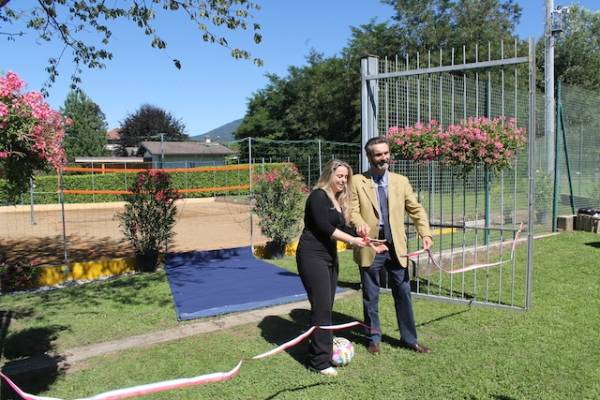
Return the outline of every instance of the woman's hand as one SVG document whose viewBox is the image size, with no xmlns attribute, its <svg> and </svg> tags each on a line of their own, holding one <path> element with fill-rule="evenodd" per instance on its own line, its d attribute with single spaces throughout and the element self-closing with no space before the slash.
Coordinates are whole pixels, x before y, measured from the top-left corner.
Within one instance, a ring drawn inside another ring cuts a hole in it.
<svg viewBox="0 0 600 400">
<path fill-rule="evenodd" d="M 385 252 L 389 250 L 387 246 L 383 241 L 372 239 L 367 236 L 363 237 L 353 237 L 350 243 L 354 246 L 362 248 L 368 246 L 375 250 L 376 253 L 381 253 Z"/>
<path fill-rule="evenodd" d="M 377 254 L 389 251 L 389 249 L 385 243 L 375 242 L 370 241 L 369 244 L 369 246 L 375 250 Z"/>
<path fill-rule="evenodd" d="M 358 247 L 362 248 L 367 246 L 370 244 L 369 240 L 365 237 L 366 238 L 360 237 L 352 237 L 352 238 L 349 243 L 350 244 L 354 247 Z"/>
</svg>

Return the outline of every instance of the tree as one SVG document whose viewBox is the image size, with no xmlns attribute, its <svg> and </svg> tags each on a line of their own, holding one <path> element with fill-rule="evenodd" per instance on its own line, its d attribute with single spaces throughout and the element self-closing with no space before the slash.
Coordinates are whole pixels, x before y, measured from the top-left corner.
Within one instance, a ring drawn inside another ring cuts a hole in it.
<svg viewBox="0 0 600 400">
<path fill-rule="evenodd" d="M 565 31 L 557 38 L 555 50 L 555 74 L 556 78 L 566 83 L 583 87 L 591 90 L 600 88 L 600 12 L 592 12 L 579 6 L 571 6 L 565 20 Z"/>
<path fill-rule="evenodd" d="M 133 2 L 128 6 L 119 6 L 121 2 L 107 2 L 96 0 L 85 1 L 73 0 L 40 0 L 33 5 L 29 2 L 10 2 L 10 0 L 0 0 L 0 34 L 11 40 L 25 36 L 28 31 L 34 31 L 39 40 L 48 42 L 56 40 L 64 45 L 60 56 L 50 58 L 46 69 L 49 74 L 49 80 L 45 85 L 45 89 L 53 83 L 59 74 L 57 67 L 65 51 L 70 51 L 76 68 L 71 77 L 72 88 L 76 88 L 80 81 L 81 68 L 105 68 L 105 60 L 111 60 L 113 55 L 109 50 L 109 43 L 112 36 L 110 25 L 124 20 L 137 26 L 151 39 L 150 43 L 153 48 L 163 49 L 167 48 L 167 43 L 159 34 L 155 28 L 155 20 L 170 13 L 184 14 L 197 27 L 200 36 L 204 42 L 217 44 L 230 50 L 232 57 L 236 59 L 252 59 L 255 64 L 262 65 L 262 60 L 252 57 L 248 51 L 230 45 L 223 31 L 252 30 L 254 43 L 261 43 L 260 24 L 250 22 L 253 17 L 251 12 L 260 7 L 251 0 L 154 0 L 150 2 Z M 181 68 L 180 60 L 172 59 L 176 68 Z"/>
<path fill-rule="evenodd" d="M 83 92 L 79 90 L 72 90 L 67 96 L 64 105 L 61 109 L 62 114 L 72 120 L 72 125 L 66 128 L 65 137 L 63 144 L 69 161 L 73 161 L 76 156 L 100 156 L 105 154 L 106 136 L 107 125 L 104 114 L 98 105 L 94 102 Z"/>
<path fill-rule="evenodd" d="M 135 146 L 144 140 L 157 140 L 158 135 L 164 134 L 163 140 L 168 141 L 179 141 L 187 139 L 189 136 L 184 133 L 185 129 L 185 125 L 168 112 L 158 107 L 144 103 L 134 114 L 129 114 L 121 124 L 120 130 L 121 138 L 121 146 Z"/>
<path fill-rule="evenodd" d="M 307 58 L 307 65 L 300 67 L 289 67 L 287 77 L 269 75 L 269 84 L 251 97 L 243 122 L 236 132 L 236 138 L 253 137 L 263 137 L 271 139 L 301 139 L 320 138 L 339 141 L 360 141 L 360 59 L 368 55 L 393 58 L 398 55 L 413 54 L 418 51 L 424 54 L 420 66 L 427 65 L 426 51 L 446 47 L 447 61 L 452 47 L 462 50 L 463 45 L 469 45 L 468 61 L 473 61 L 474 43 L 486 47 L 479 52 L 486 55 L 488 40 L 498 45 L 492 52 L 495 57 L 499 51 L 499 41 L 504 40 L 507 46 L 515 40 L 514 29 L 520 17 L 520 7 L 510 0 L 381 0 L 386 4 L 393 6 L 397 12 L 392 21 L 378 23 L 374 20 L 364 25 L 351 28 L 351 37 L 339 56 L 324 58 L 313 51 Z M 436 52 L 434 63 L 440 58 Z M 414 56 L 410 61 L 414 67 Z"/>
<path fill-rule="evenodd" d="M 314 139 L 318 138 L 337 141 L 349 141 L 356 140 L 356 128 L 360 122 L 356 119 L 357 112 L 355 100 L 358 93 L 358 87 L 347 82 L 348 68 L 344 60 L 337 57 L 325 58 L 320 54 L 313 52 L 307 57 L 308 65 L 301 67 L 289 67 L 287 77 L 282 77 L 272 74 L 268 75 L 269 82 L 266 88 L 259 90 L 249 102 L 246 117 L 236 132 L 236 138 L 240 139 L 251 136 L 272 139 Z"/>
</svg>

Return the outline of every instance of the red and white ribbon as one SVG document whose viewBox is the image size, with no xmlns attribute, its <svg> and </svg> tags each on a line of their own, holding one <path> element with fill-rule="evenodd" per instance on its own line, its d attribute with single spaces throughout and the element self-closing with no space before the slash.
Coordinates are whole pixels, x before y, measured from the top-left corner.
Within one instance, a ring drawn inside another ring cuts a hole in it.
<svg viewBox="0 0 600 400">
<path fill-rule="evenodd" d="M 364 326 L 368 328 L 364 323 L 356 321 L 336 325 L 320 326 L 313 326 L 308 330 L 302 334 L 291 340 L 281 345 L 276 348 L 264 353 L 258 355 L 251 358 L 256 360 L 264 358 L 269 357 L 282 352 L 302 342 L 313 333 L 315 329 L 331 330 L 333 331 L 347 329 L 351 327 L 358 326 Z"/>
<path fill-rule="evenodd" d="M 284 351 L 300 343 L 312 334 L 317 327 L 313 325 L 311 328 L 302 334 L 295 338 L 271 350 L 253 357 L 251 358 L 256 360 L 272 356 L 279 353 Z"/>
<path fill-rule="evenodd" d="M 105 392 L 91 397 L 78 400 L 117 400 L 157 393 L 186 387 L 203 385 L 218 382 L 223 382 L 232 379 L 238 375 L 242 364 L 241 360 L 233 369 L 227 372 L 220 372 L 202 375 L 190 378 L 183 378 L 142 385 Z M 38 396 L 27 393 L 22 390 L 5 375 L 0 372 L 0 375 L 17 394 L 24 400 L 62 400 L 54 398 Z"/>
<path fill-rule="evenodd" d="M 118 400 L 135 397 L 172 390 L 193 386 L 197 386 L 230 380 L 239 375 L 243 360 L 239 360 L 241 361 L 231 370 L 227 372 L 220 372 L 202 375 L 190 378 L 184 378 L 153 383 L 105 392 L 97 395 L 79 400 Z M 272 356 L 290 348 L 300 343 L 312 334 L 316 329 L 333 330 L 341 330 L 356 326 L 367 326 L 362 323 L 357 321 L 337 325 L 321 326 L 313 326 L 297 337 L 269 351 L 251 358 L 256 360 Z M 60 400 L 62 399 L 38 396 L 27 393 L 22 390 L 0 371 L 0 378 L 4 379 L 13 390 L 24 400 Z"/>
<path fill-rule="evenodd" d="M 475 264 L 456 269 L 447 269 L 442 267 L 439 262 L 434 259 L 432 252 L 428 249 L 426 250 L 424 249 L 403 255 L 399 256 L 409 258 L 425 253 L 427 254 L 429 259 L 433 265 L 443 272 L 450 274 L 456 274 L 478 269 L 489 268 L 501 265 L 510 262 L 514 259 L 514 255 L 517 241 L 520 234 L 523 228 L 523 223 L 521 223 L 518 229 L 512 242 L 511 249 L 510 258 L 506 260 L 501 260 L 493 263 Z"/>
</svg>

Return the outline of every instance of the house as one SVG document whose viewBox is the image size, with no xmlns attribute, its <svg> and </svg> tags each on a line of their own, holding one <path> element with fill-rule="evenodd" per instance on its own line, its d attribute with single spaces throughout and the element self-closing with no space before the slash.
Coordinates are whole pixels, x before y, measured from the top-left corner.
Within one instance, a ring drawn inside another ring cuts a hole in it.
<svg viewBox="0 0 600 400">
<path fill-rule="evenodd" d="M 114 128 L 106 132 L 107 143 L 104 148 L 113 156 L 119 153 L 123 154 L 127 156 L 135 156 L 139 148 L 135 146 L 128 146 L 122 149 L 121 144 L 121 134 L 119 128 Z"/>
<path fill-rule="evenodd" d="M 107 144 L 105 145 L 105 149 L 114 155 L 118 150 L 120 146 L 120 130 L 117 128 L 115 128 L 108 131 L 107 130 L 106 136 Z"/>
<path fill-rule="evenodd" d="M 96 168 L 100 168 L 103 170 L 107 168 L 114 169 L 126 169 L 130 168 L 135 169 L 141 169 L 149 167 L 142 157 L 129 157 L 109 156 L 104 157 L 75 157 L 74 163 L 79 167 Z"/>
<path fill-rule="evenodd" d="M 215 165 L 224 165 L 227 158 L 233 156 L 235 152 L 221 144 L 210 142 L 184 141 L 178 142 L 143 141 L 139 145 L 138 156 L 143 156 L 144 160 L 152 162 L 152 168 L 180 168 L 204 166 Z"/>
</svg>

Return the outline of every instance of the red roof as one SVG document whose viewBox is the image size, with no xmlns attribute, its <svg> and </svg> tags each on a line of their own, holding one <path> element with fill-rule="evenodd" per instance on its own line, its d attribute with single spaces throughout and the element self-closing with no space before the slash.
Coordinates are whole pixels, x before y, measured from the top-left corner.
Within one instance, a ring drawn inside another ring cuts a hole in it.
<svg viewBox="0 0 600 400">
<path fill-rule="evenodd" d="M 114 128 L 106 132 L 106 139 L 109 140 L 120 140 L 121 137 L 119 128 Z"/>
</svg>

